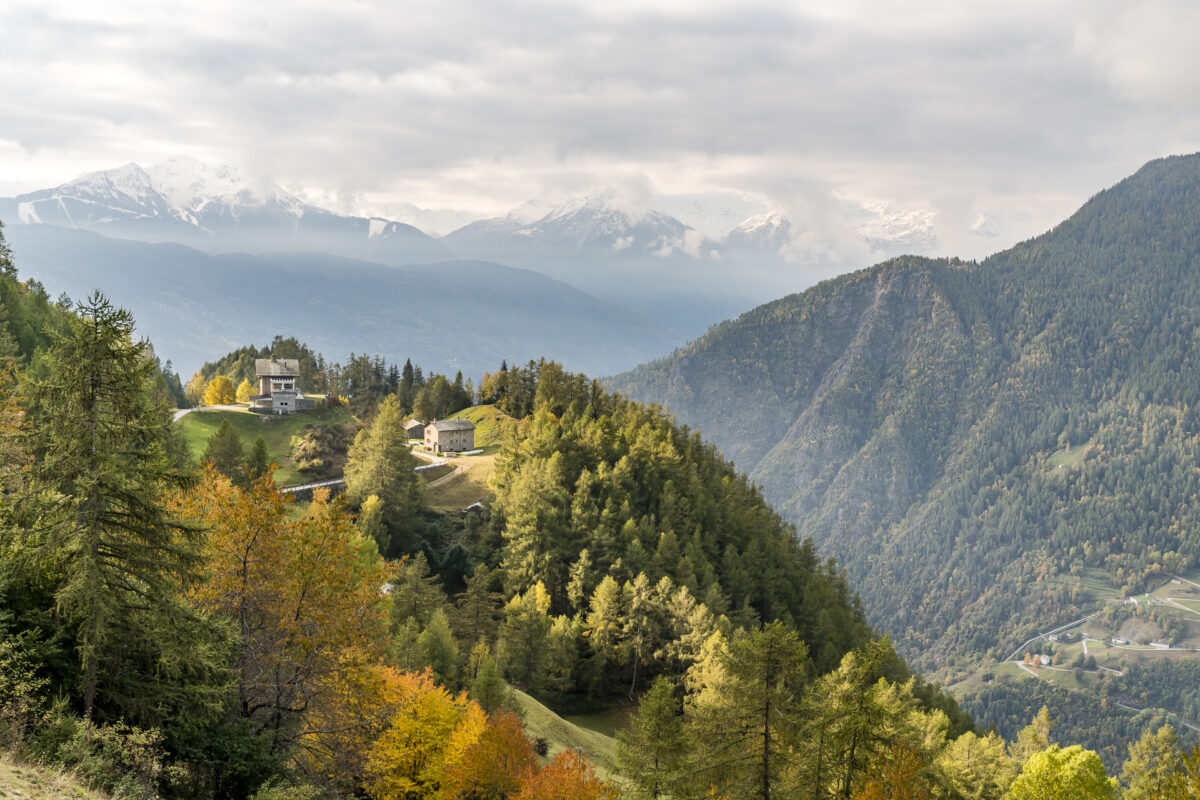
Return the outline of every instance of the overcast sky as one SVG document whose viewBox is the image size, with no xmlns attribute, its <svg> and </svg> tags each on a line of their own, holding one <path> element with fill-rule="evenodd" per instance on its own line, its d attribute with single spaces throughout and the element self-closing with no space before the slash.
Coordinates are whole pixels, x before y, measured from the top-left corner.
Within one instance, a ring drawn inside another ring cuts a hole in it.
<svg viewBox="0 0 1200 800">
<path fill-rule="evenodd" d="M 437 2 L 220 0 L 173 2 L 5 0 L 0 9 L 0 195 L 54 185 L 90 170 L 188 155 L 257 172 L 318 203 L 343 211 L 378 212 L 397 202 L 498 214 L 530 198 L 554 199 L 611 185 L 629 196 L 732 191 L 779 208 L 815 231 L 853 203 L 932 219 L 939 253 L 980 256 L 1050 227 L 1091 195 L 1155 157 L 1200 149 L 1200 2 L 1175 2 L 746 2 L 650 0 Z M 821 247 L 850 248 L 831 233 Z"/>
</svg>

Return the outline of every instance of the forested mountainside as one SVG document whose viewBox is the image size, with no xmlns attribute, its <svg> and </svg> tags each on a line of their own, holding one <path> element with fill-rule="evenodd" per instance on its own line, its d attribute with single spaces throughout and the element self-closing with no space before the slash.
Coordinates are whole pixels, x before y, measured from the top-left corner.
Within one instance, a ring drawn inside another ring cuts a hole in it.
<svg viewBox="0 0 1200 800">
<path fill-rule="evenodd" d="M 985 653 L 1002 658 L 1032 633 L 1078 617 L 1090 598 L 1085 572 L 1134 591 L 1195 565 L 1200 554 L 1200 375 L 1200 155 L 1157 160 L 1090 201 L 1055 230 L 978 263 L 901 257 L 759 307 L 667 357 L 613 379 L 610 385 L 636 399 L 657 402 L 718 445 L 805 536 L 846 567 L 873 623 L 892 633 L 899 649 L 922 666 L 952 669 Z"/>
</svg>

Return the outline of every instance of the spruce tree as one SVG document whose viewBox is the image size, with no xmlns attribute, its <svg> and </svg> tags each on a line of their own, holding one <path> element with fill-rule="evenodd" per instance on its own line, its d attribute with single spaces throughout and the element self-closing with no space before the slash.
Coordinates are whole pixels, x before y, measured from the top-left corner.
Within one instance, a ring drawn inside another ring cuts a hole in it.
<svg viewBox="0 0 1200 800">
<path fill-rule="evenodd" d="M 144 692 L 152 677 L 135 673 L 141 665 L 153 672 L 158 666 L 116 662 L 112 652 L 149 638 L 148 649 L 154 650 L 154 613 L 173 606 L 197 560 L 191 530 L 168 514 L 164 494 L 182 480 L 169 466 L 165 444 L 170 421 L 164 409 L 152 406 L 145 391 L 156 370 L 143 343 L 133 341 L 133 317 L 96 292 L 77 307 L 66 334 L 54 333 L 43 376 L 31 383 L 30 411 L 37 437 L 29 442 L 35 458 L 31 472 L 34 494 L 44 500 L 38 525 L 22 535 L 22 553 L 39 563 L 56 563 L 59 578 L 55 593 L 56 613 L 77 641 L 84 713 L 90 720 L 99 696 L 107 694 L 119 699 L 147 701 L 129 692 Z"/>
<path fill-rule="evenodd" d="M 221 425 L 208 442 L 201 460 L 211 463 L 221 473 L 230 479 L 235 485 L 243 488 L 248 485 L 244 447 L 239 435 L 227 419 L 221 421 Z"/>
<path fill-rule="evenodd" d="M 260 434 L 255 440 L 246 462 L 246 470 L 251 480 L 256 480 L 269 472 L 271 464 L 266 442 Z"/>
</svg>

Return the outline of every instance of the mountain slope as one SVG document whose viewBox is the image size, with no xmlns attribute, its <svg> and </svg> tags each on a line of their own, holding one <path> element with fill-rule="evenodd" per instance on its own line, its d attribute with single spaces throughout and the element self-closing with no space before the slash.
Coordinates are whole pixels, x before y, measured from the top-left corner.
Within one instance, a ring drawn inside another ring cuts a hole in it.
<svg viewBox="0 0 1200 800">
<path fill-rule="evenodd" d="M 1083 573 L 1095 572 L 1133 592 L 1157 576 L 1188 567 L 1200 557 L 1200 382 L 1200 155 L 1153 161 L 1128 180 L 1098 195 L 1054 231 L 978 263 L 900 258 L 757 308 L 668 357 L 613 380 L 613 386 L 635 398 L 660 402 L 712 440 L 759 484 L 769 500 L 849 571 L 872 621 L 894 634 L 899 649 L 920 665 L 950 670 L 987 652 L 998 658 L 1033 632 L 1076 617 L 1093 606 Z"/>
<path fill-rule="evenodd" d="M 400 268 L 317 254 L 210 255 L 177 244 L 146 244 L 45 225 L 17 225 L 5 230 L 23 274 L 39 279 L 53 295 L 64 291 L 77 299 L 98 287 L 137 316 L 141 333 L 151 338 L 161 356 L 187 372 L 212 356 L 250 342 L 263 343 L 278 334 L 297 337 L 335 361 L 353 352 L 378 354 L 402 363 L 406 357 L 439 371 L 460 369 L 474 377 L 508 359 L 512 363 L 547 356 L 596 375 L 615 372 L 670 347 L 671 339 L 651 322 L 537 273 L 481 262 L 449 262 Z"/>
</svg>

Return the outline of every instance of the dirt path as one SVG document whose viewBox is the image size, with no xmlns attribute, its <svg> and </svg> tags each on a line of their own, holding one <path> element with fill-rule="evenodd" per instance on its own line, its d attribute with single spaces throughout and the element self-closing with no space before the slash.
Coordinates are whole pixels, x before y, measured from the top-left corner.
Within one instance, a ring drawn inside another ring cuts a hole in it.
<svg viewBox="0 0 1200 800">
<path fill-rule="evenodd" d="M 456 464 L 451 472 L 427 484 L 427 488 L 431 488 L 436 487 L 447 482 L 453 478 L 460 475 L 465 474 L 466 470 L 465 466 L 461 464 Z"/>
<path fill-rule="evenodd" d="M 184 416 L 189 413 L 219 410 L 236 411 L 246 410 L 247 406 L 243 404 L 228 404 L 220 405 L 206 406 L 176 410 L 173 416 L 173 421 L 177 422 Z"/>
</svg>

